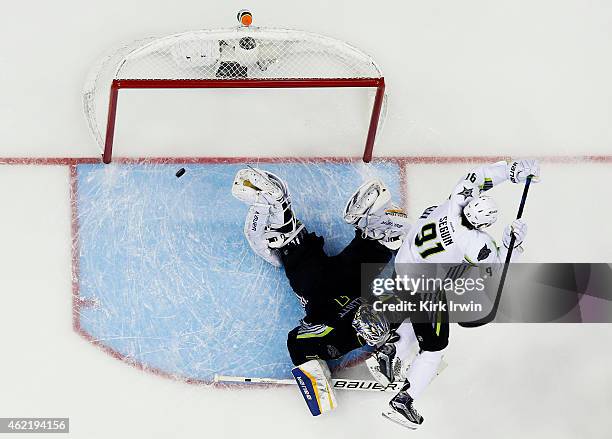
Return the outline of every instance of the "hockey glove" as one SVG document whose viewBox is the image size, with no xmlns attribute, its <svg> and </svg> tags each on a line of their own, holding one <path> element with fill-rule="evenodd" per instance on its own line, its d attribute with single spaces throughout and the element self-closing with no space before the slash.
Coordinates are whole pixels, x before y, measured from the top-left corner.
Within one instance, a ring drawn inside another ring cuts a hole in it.
<svg viewBox="0 0 612 439">
<path fill-rule="evenodd" d="M 514 183 L 521 183 L 525 181 L 529 175 L 533 175 L 532 182 L 536 183 L 540 181 L 540 166 L 538 160 L 516 160 L 508 163 L 506 171 L 509 180 Z"/>
<path fill-rule="evenodd" d="M 502 240 L 505 247 L 509 248 L 510 243 L 511 239 L 511 234 L 514 234 L 516 236 L 514 244 L 514 248 L 521 246 L 526 236 L 528 228 L 526 222 L 521 219 L 515 219 L 511 225 L 506 226 L 503 236 Z"/>
</svg>

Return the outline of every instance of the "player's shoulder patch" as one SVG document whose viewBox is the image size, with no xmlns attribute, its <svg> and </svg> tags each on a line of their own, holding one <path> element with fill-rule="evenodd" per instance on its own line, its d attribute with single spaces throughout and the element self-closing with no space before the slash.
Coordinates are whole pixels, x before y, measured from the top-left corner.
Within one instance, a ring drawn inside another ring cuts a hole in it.
<svg viewBox="0 0 612 439">
<path fill-rule="evenodd" d="M 474 197 L 477 197 L 482 191 L 490 189 L 492 186 L 492 181 L 486 178 L 482 168 L 477 168 L 468 172 L 465 178 L 460 181 L 455 188 L 454 195 L 466 201 Z"/>
<path fill-rule="evenodd" d="M 476 192 L 476 188 L 469 185 L 462 185 L 464 186 L 457 191 L 457 195 L 462 196 L 465 201 L 474 197 L 478 195 L 479 194 L 474 192 Z"/>
<path fill-rule="evenodd" d="M 486 242 L 480 250 L 477 256 L 477 260 L 480 261 L 486 260 L 488 258 L 492 251 L 487 245 L 487 243 Z"/>
</svg>

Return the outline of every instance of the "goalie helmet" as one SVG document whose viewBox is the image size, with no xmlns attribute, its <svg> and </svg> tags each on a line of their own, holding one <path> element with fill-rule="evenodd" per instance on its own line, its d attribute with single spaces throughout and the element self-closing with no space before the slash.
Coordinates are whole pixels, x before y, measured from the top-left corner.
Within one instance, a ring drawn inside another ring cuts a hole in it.
<svg viewBox="0 0 612 439">
<path fill-rule="evenodd" d="M 358 335 L 364 339 L 369 346 L 374 346 L 387 340 L 390 333 L 390 329 L 389 324 L 385 316 L 375 311 L 370 304 L 362 304 L 358 309 L 354 317 L 352 324 Z"/>
<path fill-rule="evenodd" d="M 464 216 L 473 227 L 477 229 L 482 229 L 490 226 L 497 221 L 498 213 L 498 209 L 497 205 L 493 199 L 486 195 L 480 195 L 473 199 L 464 207 L 463 212 Z"/>
</svg>

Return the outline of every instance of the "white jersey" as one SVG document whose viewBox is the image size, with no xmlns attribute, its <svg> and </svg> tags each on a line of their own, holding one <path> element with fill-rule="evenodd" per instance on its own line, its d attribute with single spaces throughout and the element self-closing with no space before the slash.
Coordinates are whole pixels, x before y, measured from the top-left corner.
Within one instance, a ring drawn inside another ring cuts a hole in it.
<svg viewBox="0 0 612 439">
<path fill-rule="evenodd" d="M 471 265 L 492 264 L 503 262 L 503 256 L 494 239 L 486 232 L 465 226 L 462 220 L 463 209 L 474 197 L 500 183 L 507 180 L 506 167 L 506 162 L 499 162 L 494 164 L 480 167 L 469 172 L 455 187 L 448 200 L 438 206 L 433 206 L 425 210 L 421 216 L 411 228 L 397 254 L 396 263 L 467 263 Z"/>
</svg>

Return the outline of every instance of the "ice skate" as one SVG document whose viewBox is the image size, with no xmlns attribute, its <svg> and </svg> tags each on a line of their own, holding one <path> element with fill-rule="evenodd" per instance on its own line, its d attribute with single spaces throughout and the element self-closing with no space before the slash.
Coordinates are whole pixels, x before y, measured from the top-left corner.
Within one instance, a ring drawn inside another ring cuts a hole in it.
<svg viewBox="0 0 612 439">
<path fill-rule="evenodd" d="M 416 429 L 423 423 L 424 419 L 416 410 L 413 405 L 413 399 L 408 393 L 409 384 L 407 381 L 401 391 L 389 402 L 390 409 L 382 412 L 382 416 L 405 427 L 411 429 Z"/>
<path fill-rule="evenodd" d="M 351 196 L 344 210 L 344 220 L 358 229 L 362 231 L 364 238 L 378 240 L 391 250 L 397 250 L 401 246 L 403 238 L 409 229 L 406 215 L 403 210 L 391 202 L 391 193 L 381 180 L 375 179 L 365 183 Z"/>
</svg>

